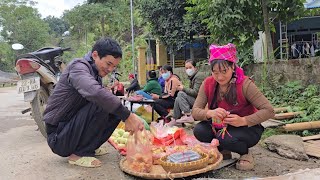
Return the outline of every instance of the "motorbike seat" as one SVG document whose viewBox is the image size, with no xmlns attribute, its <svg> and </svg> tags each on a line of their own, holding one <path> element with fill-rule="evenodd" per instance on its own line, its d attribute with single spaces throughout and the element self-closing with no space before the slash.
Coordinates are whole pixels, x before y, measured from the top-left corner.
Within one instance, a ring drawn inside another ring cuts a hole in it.
<svg viewBox="0 0 320 180">
<path fill-rule="evenodd" d="M 31 53 L 32 54 L 42 59 L 43 60 L 48 60 L 53 61 L 56 56 L 62 55 L 63 51 L 62 52 L 62 48 L 59 47 L 55 48 L 45 47 L 47 48 L 43 48 Z"/>
</svg>

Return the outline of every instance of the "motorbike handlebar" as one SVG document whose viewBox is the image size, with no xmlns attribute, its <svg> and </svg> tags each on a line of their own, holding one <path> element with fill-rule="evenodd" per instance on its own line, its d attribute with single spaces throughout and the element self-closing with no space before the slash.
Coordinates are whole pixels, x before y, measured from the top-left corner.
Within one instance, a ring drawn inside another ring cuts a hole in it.
<svg viewBox="0 0 320 180">
<path fill-rule="evenodd" d="M 70 51 L 72 49 L 69 47 L 65 48 L 62 48 L 62 51 Z"/>
</svg>

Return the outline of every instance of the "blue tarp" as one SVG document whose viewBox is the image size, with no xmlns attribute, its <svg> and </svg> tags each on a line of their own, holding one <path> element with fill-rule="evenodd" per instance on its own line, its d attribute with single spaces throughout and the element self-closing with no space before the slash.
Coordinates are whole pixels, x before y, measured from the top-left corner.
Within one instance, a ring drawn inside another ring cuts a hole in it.
<svg viewBox="0 0 320 180">
<path fill-rule="evenodd" d="M 312 1 L 305 3 L 304 2 L 304 7 L 307 9 L 320 8 L 320 0 L 312 0 Z"/>
</svg>

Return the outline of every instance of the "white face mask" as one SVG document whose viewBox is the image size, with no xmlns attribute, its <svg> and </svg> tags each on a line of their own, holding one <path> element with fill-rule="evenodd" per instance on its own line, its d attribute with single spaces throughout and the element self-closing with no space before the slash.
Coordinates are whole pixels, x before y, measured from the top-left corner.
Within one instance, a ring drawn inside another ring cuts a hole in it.
<svg viewBox="0 0 320 180">
<path fill-rule="evenodd" d="M 186 73 L 188 76 L 192 76 L 195 72 L 195 70 L 193 69 L 188 69 L 187 68 Z"/>
</svg>

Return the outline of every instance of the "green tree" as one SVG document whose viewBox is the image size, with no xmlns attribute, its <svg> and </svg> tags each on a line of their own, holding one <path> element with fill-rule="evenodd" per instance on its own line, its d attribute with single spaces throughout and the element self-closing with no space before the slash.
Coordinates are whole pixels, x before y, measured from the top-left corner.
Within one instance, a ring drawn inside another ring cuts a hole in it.
<svg viewBox="0 0 320 180">
<path fill-rule="evenodd" d="M 301 0 L 267 0 L 269 1 L 261 0 L 236 0 L 232 1 L 216 0 L 213 1 L 209 0 L 187 0 L 192 6 L 188 8 L 188 15 L 195 16 L 195 18 L 201 20 L 202 24 L 206 24 L 212 40 L 215 43 L 221 43 L 232 42 L 238 45 L 240 53 L 245 51 L 252 46 L 258 35 L 258 31 L 265 31 L 269 40 L 269 49 L 272 47 L 270 39 L 270 30 L 269 25 L 271 24 L 269 18 L 269 13 L 272 12 L 273 16 L 283 21 L 288 22 L 298 16 L 297 12 L 302 12 L 303 8 Z M 267 52 L 271 54 L 272 50 Z M 265 10 L 263 14 L 263 9 Z"/>
<path fill-rule="evenodd" d="M 123 15 L 128 12 L 129 8 L 125 3 L 125 1 L 116 1 L 110 4 L 105 3 L 105 4 L 100 3 L 90 4 L 84 4 L 80 6 L 77 6 L 71 10 L 64 13 L 64 17 L 70 25 L 73 32 L 77 34 L 81 37 L 87 32 L 95 32 L 97 35 L 97 37 L 106 36 L 110 36 L 115 38 L 118 40 L 124 36 L 126 31 L 130 28 L 130 19 Z"/>
<path fill-rule="evenodd" d="M 10 44 L 15 43 L 20 43 L 24 45 L 26 51 L 36 50 L 37 49 L 44 46 L 49 36 L 48 32 L 49 30 L 48 24 L 43 21 L 40 17 L 37 10 L 29 6 L 24 5 L 6 4 L 2 4 L 0 7 L 0 23 L 2 27 L 1 35 L 5 41 Z"/>
<path fill-rule="evenodd" d="M 0 42 L 0 70 L 7 71 L 13 71 L 13 66 L 15 55 L 14 57 L 13 51 L 8 43 L 4 42 Z"/>
<path fill-rule="evenodd" d="M 51 34 L 57 37 L 57 36 L 61 36 L 63 33 L 69 29 L 69 24 L 62 19 L 61 18 L 57 18 L 53 16 L 49 16 L 45 18 L 44 21 L 48 23 L 50 28 L 50 34 Z"/>
<path fill-rule="evenodd" d="M 88 0 L 89 4 L 85 4 L 76 7 L 64 13 L 64 17 L 70 25 L 72 31 L 71 34 L 79 37 L 79 41 L 83 36 L 86 40 L 86 49 L 89 50 L 94 41 L 103 36 L 107 36 L 111 37 L 115 39 L 120 43 L 123 48 L 123 57 L 120 64 L 119 69 L 120 73 L 125 74 L 129 72 L 133 69 L 132 64 L 132 57 L 131 48 L 126 44 L 131 41 L 130 20 L 130 6 L 128 0 L 110 0 L 106 1 L 100 0 L 102 1 L 89 1 Z M 136 24 L 135 29 L 136 38 L 143 31 L 137 26 L 140 21 L 139 17 L 136 12 L 134 15 Z M 90 34 L 96 35 L 92 38 L 86 38 Z M 122 76 L 123 80 L 127 80 L 126 76 Z M 84 48 L 78 47 L 79 51 Z M 80 41 L 78 45 L 82 44 Z"/>
<path fill-rule="evenodd" d="M 186 7 L 190 6 L 184 0 L 140 0 L 139 5 L 139 9 L 141 14 L 145 21 L 149 23 L 152 35 L 157 37 L 169 47 L 171 47 L 171 52 L 178 50 L 184 46 L 188 42 L 192 42 L 192 35 L 195 34 L 202 33 L 205 28 L 199 23 L 201 21 L 196 21 L 190 16 L 185 22 L 184 17 L 186 13 Z"/>
</svg>

